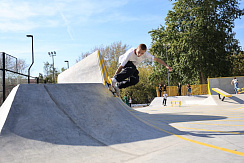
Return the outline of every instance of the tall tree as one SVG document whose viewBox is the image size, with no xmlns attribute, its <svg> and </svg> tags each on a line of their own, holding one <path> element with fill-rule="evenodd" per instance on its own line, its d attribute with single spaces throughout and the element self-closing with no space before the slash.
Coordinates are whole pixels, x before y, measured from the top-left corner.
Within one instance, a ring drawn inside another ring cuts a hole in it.
<svg viewBox="0 0 244 163">
<path fill-rule="evenodd" d="M 18 58 L 17 65 L 17 69 L 19 73 L 25 73 L 26 75 L 27 72 L 27 68 L 30 66 L 27 65 L 25 60 L 19 59 Z"/>
<path fill-rule="evenodd" d="M 39 78 L 41 75 L 44 81 L 45 80 L 46 83 L 53 83 L 53 64 L 51 64 L 47 61 L 48 62 L 44 62 L 44 68 L 43 66 L 44 70 L 44 78 L 42 74 L 39 74 Z M 60 73 L 55 67 L 54 70 L 54 79 L 56 83 L 57 79 L 57 78 Z"/>
<path fill-rule="evenodd" d="M 232 72 L 232 76 L 243 76 L 244 74 L 244 65 L 243 67 L 244 61 L 244 52 L 242 51 L 236 54 L 234 52 L 232 56 L 231 56 L 233 68 Z"/>
<path fill-rule="evenodd" d="M 189 82 L 197 84 L 206 82 L 207 77 L 226 76 L 230 75 L 232 69 L 230 55 L 239 48 L 238 45 L 238 41 L 234 38 L 235 34 L 233 31 L 234 25 L 234 20 L 241 17 L 244 13 L 244 10 L 239 8 L 238 0 L 176 0 L 172 11 L 169 11 L 165 20 L 166 27 L 162 26 L 156 30 L 150 31 L 153 42 L 151 51 L 158 52 L 164 49 L 168 46 L 168 51 L 170 55 L 170 62 L 173 66 L 173 73 L 171 74 L 171 78 L 185 83 Z"/>
</svg>

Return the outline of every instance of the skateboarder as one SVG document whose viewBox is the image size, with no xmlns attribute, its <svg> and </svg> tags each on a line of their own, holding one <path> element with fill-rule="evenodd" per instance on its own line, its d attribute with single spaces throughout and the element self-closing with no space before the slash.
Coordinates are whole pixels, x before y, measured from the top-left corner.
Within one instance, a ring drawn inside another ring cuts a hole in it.
<svg viewBox="0 0 244 163">
<path fill-rule="evenodd" d="M 163 98 L 163 105 L 166 106 L 167 99 L 168 95 L 167 95 L 166 91 L 164 91 Z"/>
<path fill-rule="evenodd" d="M 236 77 L 235 76 L 231 82 L 231 85 L 234 85 L 234 89 L 236 94 L 238 94 L 238 90 L 241 88 L 238 88 L 238 81 Z"/>
<path fill-rule="evenodd" d="M 124 88 L 137 84 L 139 81 L 139 72 L 136 67 L 138 65 L 143 61 L 146 59 L 151 59 L 165 66 L 170 71 L 173 69 L 165 63 L 165 62 L 160 59 L 155 57 L 149 53 L 147 52 L 147 48 L 145 44 L 141 44 L 136 48 L 132 48 L 130 49 L 124 54 L 119 57 L 119 64 L 120 64 L 113 78 L 111 78 L 112 82 L 112 84 L 116 90 L 116 91 L 119 95 L 120 89 Z"/>
</svg>

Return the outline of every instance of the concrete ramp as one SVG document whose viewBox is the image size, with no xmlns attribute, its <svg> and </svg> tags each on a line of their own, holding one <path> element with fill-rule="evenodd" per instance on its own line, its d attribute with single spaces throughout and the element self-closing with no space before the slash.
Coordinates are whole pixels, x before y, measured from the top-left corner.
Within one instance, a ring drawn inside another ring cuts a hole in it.
<svg viewBox="0 0 244 163">
<path fill-rule="evenodd" d="M 159 138 L 169 134 L 167 134 L 159 131 L 147 125 L 133 116 L 127 109 L 130 109 L 118 98 L 114 97 L 103 84 L 96 84 L 98 83 L 88 84 L 82 84 L 32 85 L 19 85 L 18 89 L 16 92 L 14 100 L 11 102 L 9 115 L 3 128 L 2 133 L 12 133 L 25 138 L 35 140 L 56 144 L 71 145 L 105 146 L 109 145 L 134 142 Z"/>
<path fill-rule="evenodd" d="M 95 52 L 91 54 L 67 70 L 58 75 L 58 83 L 104 83 L 104 74 L 102 73 L 106 72 L 102 69 L 106 68 L 102 66 L 102 60 L 99 51 L 95 51 Z"/>
<path fill-rule="evenodd" d="M 18 89 L 19 85 L 17 85 L 17 86 L 13 88 L 11 92 L 8 96 L 8 97 L 5 101 L 0 108 L 0 134 L 2 129 L 2 128 L 6 120 L 10 110 L 12 104 L 16 94 L 16 92 Z"/>
</svg>

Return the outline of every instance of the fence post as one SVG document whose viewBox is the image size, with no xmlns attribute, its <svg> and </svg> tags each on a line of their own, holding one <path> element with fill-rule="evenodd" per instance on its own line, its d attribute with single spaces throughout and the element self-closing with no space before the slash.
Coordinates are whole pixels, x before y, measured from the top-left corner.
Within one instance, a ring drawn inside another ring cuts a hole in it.
<svg viewBox="0 0 244 163">
<path fill-rule="evenodd" d="M 200 94 L 202 94 L 202 85 L 200 85 Z"/>
<path fill-rule="evenodd" d="M 5 52 L 2 53 L 2 57 L 3 71 L 2 69 L 3 73 L 2 71 L 3 75 L 2 79 L 3 81 L 3 87 L 2 85 L 3 89 L 3 103 L 5 101 L 6 97 L 6 91 L 5 78 Z"/>
</svg>

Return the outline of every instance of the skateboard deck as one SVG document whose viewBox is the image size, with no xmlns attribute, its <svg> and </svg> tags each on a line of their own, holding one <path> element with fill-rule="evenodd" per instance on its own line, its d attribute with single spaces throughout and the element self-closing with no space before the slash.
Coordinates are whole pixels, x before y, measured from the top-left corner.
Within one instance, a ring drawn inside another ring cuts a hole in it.
<svg viewBox="0 0 244 163">
<path fill-rule="evenodd" d="M 241 89 L 237 89 L 238 94 L 240 94 L 244 92 L 244 88 L 239 88 Z"/>
</svg>

